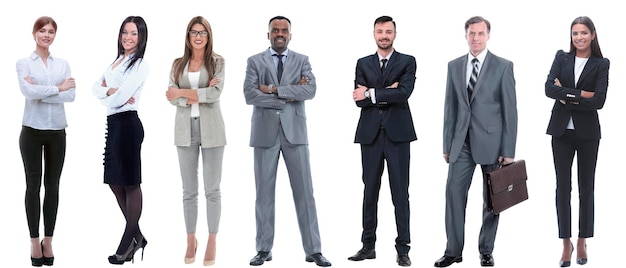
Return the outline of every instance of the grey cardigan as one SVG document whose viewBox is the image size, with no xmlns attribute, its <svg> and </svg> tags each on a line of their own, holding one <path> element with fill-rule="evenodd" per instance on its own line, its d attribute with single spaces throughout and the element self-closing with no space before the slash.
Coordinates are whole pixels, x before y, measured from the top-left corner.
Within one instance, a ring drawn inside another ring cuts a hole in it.
<svg viewBox="0 0 626 268">
<path fill-rule="evenodd" d="M 219 78 L 220 82 L 215 86 L 209 87 L 208 71 L 203 66 L 200 70 L 200 75 L 197 92 L 198 96 L 201 131 L 201 148 L 208 148 L 225 146 L 226 142 L 225 127 L 221 111 L 219 98 L 223 90 L 225 73 L 224 70 L 224 59 L 220 56 L 215 56 L 216 62 L 216 68 L 214 77 Z M 180 98 L 169 101 L 172 105 L 176 106 L 174 142 L 176 146 L 190 146 L 191 140 L 191 105 L 187 105 L 187 98 Z M 183 71 L 183 75 L 178 84 L 175 83 L 173 68 L 170 74 L 170 85 L 177 88 L 183 88 L 190 89 L 190 85 L 188 75 L 188 62 Z"/>
</svg>

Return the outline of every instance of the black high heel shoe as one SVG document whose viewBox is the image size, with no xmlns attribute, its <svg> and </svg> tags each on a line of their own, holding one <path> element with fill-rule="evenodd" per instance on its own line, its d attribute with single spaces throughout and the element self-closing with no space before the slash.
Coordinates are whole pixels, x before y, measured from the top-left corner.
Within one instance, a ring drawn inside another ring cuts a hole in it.
<svg viewBox="0 0 626 268">
<path fill-rule="evenodd" d="M 46 257 L 43 253 L 44 249 L 43 242 L 42 240 L 40 244 L 41 245 L 42 253 L 42 264 L 48 266 L 52 266 L 54 262 L 54 256 L 50 257 Z"/>
<path fill-rule="evenodd" d="M 148 242 L 147 241 L 143 236 L 138 243 L 136 240 L 132 240 L 134 241 L 135 248 L 134 246 L 132 257 L 131 255 L 129 259 L 127 256 L 126 262 L 127 261 L 131 261 L 131 258 L 135 256 L 133 255 L 141 248 L 142 250 L 141 259 L 143 262 L 143 257 L 145 248 Z"/>
<path fill-rule="evenodd" d="M 576 259 L 576 263 L 580 265 L 585 265 L 587 263 L 587 259 L 586 257 L 584 258 L 578 258 Z M 586 247 L 586 243 L 584 246 L 585 252 L 586 254 L 587 245 Z"/>
<path fill-rule="evenodd" d="M 31 262 L 32 266 L 41 267 L 43 265 L 44 261 L 44 257 L 36 258 L 31 257 Z"/>
<path fill-rule="evenodd" d="M 571 247 L 570 260 L 561 260 L 559 263 L 561 268 L 562 267 L 569 267 L 571 264 L 571 255 L 573 254 L 574 248 L 574 247 L 572 242 Z"/>
<path fill-rule="evenodd" d="M 131 244 L 125 253 L 121 255 L 115 254 L 112 255 L 108 257 L 108 260 L 110 264 L 118 264 L 118 265 L 122 264 L 127 261 L 132 261 L 134 264 L 134 258 L 135 248 L 137 243 L 133 240 Z"/>
<path fill-rule="evenodd" d="M 42 257 L 36 258 L 32 257 L 32 254 L 31 257 L 31 262 L 32 266 L 39 267 L 40 267 L 44 264 L 43 249 L 42 250 Z"/>
</svg>

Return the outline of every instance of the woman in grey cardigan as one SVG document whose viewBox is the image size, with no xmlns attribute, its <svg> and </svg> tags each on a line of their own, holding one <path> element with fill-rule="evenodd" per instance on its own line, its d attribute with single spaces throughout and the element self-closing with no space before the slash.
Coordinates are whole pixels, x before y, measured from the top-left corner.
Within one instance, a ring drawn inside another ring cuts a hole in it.
<svg viewBox="0 0 626 268">
<path fill-rule="evenodd" d="M 213 38 L 210 23 L 204 18 L 199 16 L 192 18 L 188 25 L 183 57 L 174 60 L 170 76 L 170 85 L 166 93 L 167 99 L 176 107 L 175 126 L 175 143 L 177 149 L 182 180 L 184 213 L 187 235 L 187 251 L 184 259 L 186 264 L 193 263 L 197 249 L 196 228 L 198 213 L 198 163 L 200 151 L 202 154 L 202 170 L 207 212 L 208 231 L 209 235 L 203 264 L 207 266 L 215 264 L 216 236 L 218 231 L 221 211 L 221 198 L 220 187 L 224 149 L 226 144 L 225 129 L 220 107 L 219 98 L 222 92 L 224 83 L 224 59 L 213 51 Z"/>
</svg>

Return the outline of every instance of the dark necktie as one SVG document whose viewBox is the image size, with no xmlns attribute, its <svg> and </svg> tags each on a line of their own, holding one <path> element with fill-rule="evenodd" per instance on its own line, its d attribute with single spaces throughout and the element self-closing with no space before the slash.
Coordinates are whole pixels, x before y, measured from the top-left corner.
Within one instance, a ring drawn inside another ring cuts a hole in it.
<svg viewBox="0 0 626 268">
<path fill-rule="evenodd" d="M 473 68 L 472 71 L 469 81 L 467 89 L 468 93 L 468 98 L 471 98 L 477 79 L 478 73 L 478 63 L 479 63 L 478 59 L 474 58 L 472 61 Z"/>
<path fill-rule="evenodd" d="M 274 54 L 278 59 L 277 74 L 278 82 L 280 83 L 283 71 L 283 64 L 282 57 L 285 55 L 279 54 Z"/>
<path fill-rule="evenodd" d="M 388 60 L 389 59 L 384 58 L 380 61 L 382 61 L 381 72 L 381 74 L 385 74 L 384 73 L 386 67 L 386 64 Z"/>
</svg>

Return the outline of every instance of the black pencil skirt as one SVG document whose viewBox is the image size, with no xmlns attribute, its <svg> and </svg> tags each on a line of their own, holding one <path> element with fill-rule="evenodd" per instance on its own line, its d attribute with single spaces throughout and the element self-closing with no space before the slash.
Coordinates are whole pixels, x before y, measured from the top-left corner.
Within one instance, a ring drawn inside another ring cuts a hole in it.
<svg viewBox="0 0 626 268">
<path fill-rule="evenodd" d="M 141 183 L 141 147 L 144 137 L 144 129 L 136 111 L 128 111 L 110 115 L 107 118 L 107 128 L 104 158 L 104 183 L 115 185 L 137 185 Z"/>
</svg>

